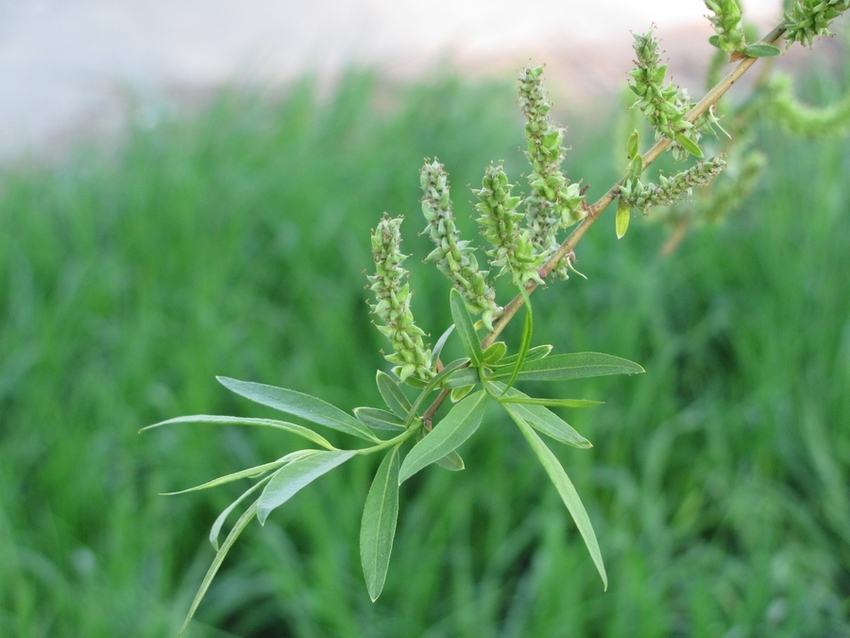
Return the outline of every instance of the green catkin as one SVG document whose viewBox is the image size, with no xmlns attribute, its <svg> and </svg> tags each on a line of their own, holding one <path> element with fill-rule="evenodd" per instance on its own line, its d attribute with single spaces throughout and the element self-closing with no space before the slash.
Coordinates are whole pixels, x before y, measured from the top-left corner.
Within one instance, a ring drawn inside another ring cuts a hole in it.
<svg viewBox="0 0 850 638">
<path fill-rule="evenodd" d="M 715 31 L 717 37 L 712 41 L 718 48 L 727 53 L 741 52 L 746 48 L 747 44 L 743 26 L 743 19 L 739 0 L 705 0 L 706 7 L 713 12 L 714 16 L 707 16 Z"/>
<path fill-rule="evenodd" d="M 660 64 L 660 55 L 658 51 L 658 42 L 650 30 L 644 35 L 634 35 L 635 41 L 633 47 L 636 54 L 635 67 L 630 73 L 629 87 L 638 98 L 634 105 L 638 107 L 655 130 L 655 139 L 668 138 L 673 142 L 669 147 L 677 161 L 688 159 L 689 153 L 680 143 L 679 138 L 684 137 L 696 144 L 700 137 L 700 129 L 708 125 L 708 119 L 696 126 L 683 118 L 692 106 L 687 94 L 672 83 L 663 84 L 667 66 Z"/>
<path fill-rule="evenodd" d="M 528 230 L 520 228 L 524 215 L 516 210 L 523 198 L 512 196 L 512 189 L 514 185 L 510 184 L 502 166 L 490 164 L 486 169 L 482 182 L 482 189 L 472 190 L 480 202 L 474 206 L 481 215 L 476 221 L 482 226 L 482 234 L 494 247 L 487 251 L 491 266 L 501 268 L 499 275 L 510 272 L 516 285 L 521 286 L 532 280 L 543 283 L 538 274 L 538 270 L 545 260 L 545 255 L 535 255 L 533 244 Z"/>
<path fill-rule="evenodd" d="M 546 96 L 542 81 L 543 66 L 527 67 L 520 73 L 520 104 L 526 119 L 525 133 L 528 143 L 525 154 L 531 165 L 532 171 L 528 177 L 531 193 L 526 199 L 526 218 L 530 237 L 536 254 L 548 257 L 558 248 L 557 234 L 559 230 L 580 221 L 586 214 L 581 204 L 584 199 L 579 183 L 571 184 L 559 167 L 565 158 L 565 150 L 562 145 L 566 129 L 553 126 L 549 118 L 551 105 Z M 552 272 L 563 279 L 567 279 L 567 264 L 563 262 Z"/>
<path fill-rule="evenodd" d="M 784 36 L 786 41 L 786 46 L 790 47 L 795 41 L 810 47 L 816 37 L 834 35 L 828 28 L 832 21 L 850 8 L 850 0 L 798 0 L 789 11 L 785 13 L 786 28 Z"/>
<path fill-rule="evenodd" d="M 455 288 L 461 293 L 470 312 L 474 314 L 481 313 L 481 319 L 487 330 L 492 330 L 492 322 L 502 314 L 502 308 L 495 303 L 495 291 L 487 281 L 487 271 L 482 271 L 479 267 L 474 252 L 468 241 L 462 241 L 453 216 L 448 178 L 442 165 L 436 159 L 432 162 L 426 161 L 420 173 L 420 184 L 423 192 L 422 211 L 427 223 L 426 230 L 436 247 L 425 259 L 435 262 L 439 270 L 449 278 Z"/>
<path fill-rule="evenodd" d="M 378 316 L 384 325 L 377 326 L 379 331 L 390 340 L 394 349 L 393 353 L 384 356 L 389 362 L 397 364 L 392 371 L 403 381 L 411 376 L 426 381 L 435 375 L 431 360 L 431 350 L 425 348 L 423 341 L 424 332 L 416 326 L 410 307 L 411 292 L 407 280 L 409 272 L 400 265 L 408 257 L 400 252 L 401 236 L 400 231 L 401 217 L 391 219 L 384 217 L 370 238 L 375 266 L 375 275 L 367 277 L 377 302 L 371 305 L 372 312 Z"/>
<path fill-rule="evenodd" d="M 820 108 L 814 108 L 800 103 L 794 98 L 791 79 L 784 75 L 776 75 L 769 84 L 766 93 L 766 113 L 768 117 L 789 132 L 810 137 L 820 137 L 828 135 L 843 135 L 850 127 L 850 90 L 840 100 L 831 106 Z"/>
<path fill-rule="evenodd" d="M 694 166 L 671 177 L 661 176 L 658 184 L 652 183 L 644 184 L 639 180 L 630 180 L 620 186 L 618 197 L 629 207 L 640 210 L 645 213 L 654 206 L 669 206 L 691 194 L 693 187 L 706 185 L 723 170 L 726 165 L 725 160 L 721 157 L 716 157 L 703 161 L 697 162 Z"/>
</svg>

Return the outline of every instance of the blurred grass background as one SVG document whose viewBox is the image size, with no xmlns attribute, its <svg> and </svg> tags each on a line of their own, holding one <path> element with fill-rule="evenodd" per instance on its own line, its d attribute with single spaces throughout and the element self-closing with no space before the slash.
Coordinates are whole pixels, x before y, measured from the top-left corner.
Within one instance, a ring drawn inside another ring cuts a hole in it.
<svg viewBox="0 0 850 638">
<path fill-rule="evenodd" d="M 488 161 L 503 159 L 515 182 L 523 167 L 521 126 L 512 86 L 441 78 L 390 88 L 368 73 L 352 72 L 329 98 L 304 81 L 279 101 L 226 93 L 201 112 L 137 127 L 114 153 L 83 149 L 59 166 L 3 167 L 0 191 L 0 637 L 174 636 L 214 552 L 206 541 L 209 526 L 239 487 L 166 498 L 157 495 L 282 455 L 299 442 L 266 432 L 184 426 L 137 435 L 143 425 L 189 413 L 265 415 L 215 383 L 218 374 L 305 390 L 346 408 L 379 402 L 373 380 L 384 341 L 369 323 L 364 272 L 370 265 L 368 233 L 383 213 L 407 215 L 404 230 L 418 323 L 437 336 L 447 325 L 447 282 L 421 259 L 427 252 L 418 209 L 418 170 L 424 157 L 438 156 L 451 174 L 456 211 L 470 237 L 471 193 Z M 590 511 L 610 574 L 607 594 L 553 488 L 512 425 L 493 416 L 463 449 L 468 469 L 459 476 L 434 467 L 404 485 L 397 541 L 384 595 L 371 604 L 360 575 L 357 534 L 372 462 L 361 458 L 324 477 L 241 538 L 209 593 L 188 635 L 258 637 L 785 636 L 850 635 L 850 200 L 850 150 L 844 138 L 802 142 L 763 126 L 760 143 L 773 160 L 757 191 L 725 225 L 691 236 L 671 257 L 659 257 L 663 229 L 637 222 L 619 243 L 607 215 L 580 246 L 578 267 L 590 277 L 556 284 L 536 296 L 536 340 L 564 350 L 597 350 L 629 358 L 645 366 L 647 374 L 546 388 L 552 395 L 605 399 L 605 406 L 564 415 L 596 444 L 591 451 L 555 448 Z M 591 200 L 619 176 L 611 160 L 613 112 L 570 124 L 568 174 L 591 185 Z M 815 99 L 835 88 L 814 82 Z"/>
</svg>

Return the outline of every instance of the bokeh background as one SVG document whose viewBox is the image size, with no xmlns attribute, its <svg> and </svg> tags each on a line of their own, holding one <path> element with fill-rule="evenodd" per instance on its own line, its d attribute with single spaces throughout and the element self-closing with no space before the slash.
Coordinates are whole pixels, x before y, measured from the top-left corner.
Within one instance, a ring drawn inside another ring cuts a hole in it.
<svg viewBox="0 0 850 638">
<path fill-rule="evenodd" d="M 229 487 L 177 497 L 156 495 L 284 455 L 299 443 L 284 435 L 201 426 L 137 433 L 144 425 L 184 414 L 272 415 L 224 391 L 214 375 L 261 381 L 309 392 L 348 409 L 380 401 L 372 380 L 384 345 L 367 312 L 364 271 L 370 267 L 368 233 L 383 212 L 403 214 L 417 321 L 433 335 L 448 324 L 447 283 L 422 257 L 428 253 L 418 214 L 418 170 L 423 157 L 439 156 L 451 174 L 456 212 L 468 236 L 474 236 L 469 191 L 489 161 L 502 159 L 516 182 L 525 169 L 513 77 L 526 60 L 546 61 L 559 120 L 570 125 L 567 170 L 599 196 L 623 171 L 618 130 L 632 31 L 657 23 L 676 78 L 697 94 L 710 50 L 700 2 L 596 3 L 319 3 L 309 10 L 296 3 L 84 2 L 7 2 L 0 6 L 0 450 L 0 637 L 174 636 L 214 552 L 205 538 L 214 518 L 240 490 Z M 640 362 L 647 374 L 547 387 L 553 395 L 602 399 L 606 405 L 562 415 L 595 443 L 592 450 L 555 449 L 590 510 L 610 576 L 607 593 L 554 490 L 513 426 L 493 413 L 463 451 L 468 470 L 459 475 L 432 467 L 404 485 L 397 540 L 384 595 L 373 605 L 366 595 L 357 555 L 360 512 L 374 467 L 369 458 L 350 463 L 310 486 L 238 542 L 189 630 L 192 637 L 846 636 L 850 631 L 850 194 L 850 148 L 844 136 L 809 141 L 760 122 L 752 130 L 771 163 L 753 193 L 722 225 L 702 228 L 664 257 L 665 227 L 637 218 L 621 242 L 603 217 L 577 253 L 587 278 L 552 285 L 535 299 L 536 339 L 566 351 L 601 350 Z M 840 38 L 792 53 L 799 94 L 814 105 L 833 102 L 848 85 Z M 770 24 L 778 5 L 745 3 L 760 24 Z"/>
</svg>

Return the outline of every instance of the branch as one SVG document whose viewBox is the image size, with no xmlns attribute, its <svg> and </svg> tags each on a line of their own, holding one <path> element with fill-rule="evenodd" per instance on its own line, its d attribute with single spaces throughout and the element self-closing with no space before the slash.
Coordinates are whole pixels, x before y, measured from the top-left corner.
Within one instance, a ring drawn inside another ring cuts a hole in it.
<svg viewBox="0 0 850 638">
<path fill-rule="evenodd" d="M 593 223 L 616 197 L 619 187 L 626 180 L 625 175 L 590 207 L 586 216 L 538 271 L 541 279 L 545 279 L 563 258 L 567 258 Z M 686 121 L 693 122 L 719 100 L 760 58 L 747 58 L 743 60 L 724 78 L 705 95 L 685 116 Z M 491 345 L 524 304 L 523 295 L 517 295 L 504 309 L 503 313 L 495 323 L 492 331 L 487 334 L 481 343 L 483 349 Z M 654 144 L 643 156 L 644 171 L 671 143 L 670 138 L 663 138 Z M 759 44 L 775 44 L 787 30 L 784 20 L 760 40 Z M 526 292 L 530 295 L 540 284 L 532 280 L 526 286 Z"/>
</svg>

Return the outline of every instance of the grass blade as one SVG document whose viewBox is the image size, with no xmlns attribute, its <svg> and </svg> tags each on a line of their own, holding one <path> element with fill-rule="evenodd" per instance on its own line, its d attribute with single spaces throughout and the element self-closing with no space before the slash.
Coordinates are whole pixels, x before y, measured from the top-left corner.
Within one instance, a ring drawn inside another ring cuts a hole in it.
<svg viewBox="0 0 850 638">
<path fill-rule="evenodd" d="M 453 288 L 450 294 L 450 307 L 457 333 L 461 340 L 465 352 L 474 367 L 479 367 L 483 359 L 483 353 L 481 347 L 473 321 L 460 292 Z"/>
<path fill-rule="evenodd" d="M 217 377 L 218 381 L 228 389 L 252 401 L 336 430 L 373 442 L 379 441 L 369 429 L 350 415 L 336 407 L 318 398 L 292 390 L 259 383 L 241 381 L 225 377 Z"/>
<path fill-rule="evenodd" d="M 383 589 L 390 559 L 397 522 L 399 505 L 399 445 L 391 449 L 382 461 L 374 478 L 366 499 L 361 522 L 360 541 L 361 562 L 368 592 L 372 602 L 376 601 Z"/>
<path fill-rule="evenodd" d="M 259 522 L 263 524 L 271 511 L 283 504 L 304 487 L 313 481 L 357 454 L 357 450 L 339 450 L 335 451 L 315 451 L 308 456 L 303 456 L 279 469 L 272 477 L 257 502 L 257 515 Z"/>
<path fill-rule="evenodd" d="M 576 524 L 602 580 L 605 590 L 607 590 L 607 576 L 597 539 L 593 530 L 591 522 L 578 494 L 562 466 L 555 456 L 525 420 L 509 410 L 509 413 L 532 448 L 558 492 Z"/>
<path fill-rule="evenodd" d="M 444 418 L 434 426 L 433 430 L 414 446 L 403 461 L 399 477 L 399 484 L 428 465 L 444 457 L 454 450 L 465 441 L 476 431 L 480 424 L 486 407 L 487 394 L 482 390 L 467 397 L 454 406 Z"/>
<path fill-rule="evenodd" d="M 302 437 L 327 449 L 332 450 L 337 449 L 323 437 L 309 428 L 288 422 L 270 419 L 209 415 L 195 415 L 174 418 L 141 428 L 140 432 L 167 425 L 186 423 L 194 423 L 220 425 L 239 425 L 265 427 L 282 430 Z"/>
</svg>

